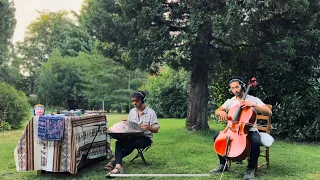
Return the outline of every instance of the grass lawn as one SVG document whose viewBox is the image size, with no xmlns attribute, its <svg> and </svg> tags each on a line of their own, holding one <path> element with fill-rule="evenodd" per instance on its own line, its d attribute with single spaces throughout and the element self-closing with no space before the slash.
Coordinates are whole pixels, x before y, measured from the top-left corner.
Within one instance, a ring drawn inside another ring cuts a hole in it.
<svg viewBox="0 0 320 180">
<path fill-rule="evenodd" d="M 152 146 L 145 154 L 148 165 L 144 165 L 141 159 L 137 159 L 130 164 L 128 163 L 136 153 L 130 155 L 124 158 L 124 166 L 126 173 L 135 174 L 168 174 L 172 173 L 187 174 L 206 174 L 218 164 L 218 159 L 213 149 L 213 143 L 212 139 L 215 133 L 223 128 L 223 125 L 213 121 L 208 122 L 212 131 L 204 132 L 191 132 L 184 129 L 185 119 L 159 119 L 160 127 L 159 133 L 154 136 L 154 142 Z M 276 140 L 270 149 L 271 168 L 267 169 L 263 167 L 259 169 L 256 179 L 266 180 L 273 179 L 285 179 L 289 180 L 296 179 L 320 179 L 320 145 L 301 144 L 291 143 Z M 24 126 L 22 129 L 0 133 L 0 179 L 73 179 L 88 180 L 105 179 L 105 173 L 102 168 L 107 162 L 106 160 L 86 167 L 80 170 L 77 175 L 71 175 L 68 173 L 49 173 L 42 175 L 37 175 L 36 171 L 22 172 L 16 172 L 13 155 L 13 151 L 23 131 Z M 245 163 L 241 165 L 233 163 L 229 172 L 224 173 L 223 178 L 227 180 L 242 179 L 247 165 L 246 160 Z M 109 127 L 128 115 L 126 114 L 107 114 Z M 181 178 L 165 177 L 145 177 L 142 179 L 186 179 L 186 177 Z M 221 174 L 211 175 L 210 179 L 220 179 Z M 208 179 L 208 177 L 196 178 L 187 179 Z M 136 177 L 131 178 L 118 178 L 121 179 L 139 179 Z M 114 140 L 112 140 L 112 146 L 114 150 Z"/>
</svg>

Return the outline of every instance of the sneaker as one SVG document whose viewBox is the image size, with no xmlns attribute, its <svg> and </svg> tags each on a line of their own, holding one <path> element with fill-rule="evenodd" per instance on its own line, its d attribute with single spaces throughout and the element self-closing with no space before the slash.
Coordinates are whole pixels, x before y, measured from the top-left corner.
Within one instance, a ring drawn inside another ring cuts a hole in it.
<svg viewBox="0 0 320 180">
<path fill-rule="evenodd" d="M 224 169 L 224 165 L 222 164 L 218 164 L 220 165 L 216 168 L 211 170 L 210 173 L 218 173 L 223 171 L 223 168 L 224 170 L 224 171 L 228 171 L 228 166 L 225 167 L 225 169 Z"/>
<path fill-rule="evenodd" d="M 243 178 L 243 180 L 250 180 L 254 179 L 254 169 L 247 169 L 247 171 Z"/>
</svg>

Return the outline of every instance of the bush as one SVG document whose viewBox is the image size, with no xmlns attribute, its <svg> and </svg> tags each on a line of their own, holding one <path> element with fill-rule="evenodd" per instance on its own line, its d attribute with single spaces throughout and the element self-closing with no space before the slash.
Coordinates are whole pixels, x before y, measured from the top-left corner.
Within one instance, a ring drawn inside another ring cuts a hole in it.
<svg viewBox="0 0 320 180">
<path fill-rule="evenodd" d="M 0 132 L 7 130 L 10 130 L 11 128 L 10 124 L 8 122 L 2 121 L 1 120 L 0 127 Z"/>
<path fill-rule="evenodd" d="M 2 130 L 6 130 L 11 128 L 15 129 L 19 127 L 21 123 L 29 114 L 30 107 L 28 103 L 28 100 L 26 96 L 23 92 L 17 90 L 13 87 L 5 83 L 1 82 L 0 85 L 0 122 Z"/>
<path fill-rule="evenodd" d="M 273 118 L 275 120 L 273 124 L 274 129 L 272 133 L 288 139 L 302 142 L 305 141 L 313 141 L 311 142 L 319 141 L 320 137 L 320 114 L 319 112 L 320 106 L 319 102 L 320 98 L 319 92 L 314 90 L 307 89 L 306 93 L 302 95 L 298 93 L 293 94 L 285 96 L 283 101 L 281 104 L 277 104 L 274 108 Z"/>
<path fill-rule="evenodd" d="M 158 117 L 182 118 L 186 117 L 187 113 L 187 104 L 189 85 L 189 74 L 185 71 L 181 70 L 179 71 L 175 71 L 166 67 L 159 75 L 154 77 L 150 77 L 146 85 L 146 89 L 148 92 L 147 98 L 147 102 L 155 111 Z"/>
</svg>

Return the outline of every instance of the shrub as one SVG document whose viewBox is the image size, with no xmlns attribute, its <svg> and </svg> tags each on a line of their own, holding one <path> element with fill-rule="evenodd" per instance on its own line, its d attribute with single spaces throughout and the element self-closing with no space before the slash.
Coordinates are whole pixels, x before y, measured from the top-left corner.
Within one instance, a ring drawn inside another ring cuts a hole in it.
<svg viewBox="0 0 320 180">
<path fill-rule="evenodd" d="M 320 98 L 319 92 L 313 90 L 307 89 L 304 94 L 295 93 L 290 95 L 285 96 L 283 101 L 281 104 L 277 104 L 274 108 L 273 117 L 275 120 L 273 124 L 274 129 L 272 133 L 280 136 L 287 139 L 298 141 L 319 141 L 320 135 L 320 115 L 319 110 L 320 106 L 319 102 Z"/>
<path fill-rule="evenodd" d="M 0 85 L 0 122 L 2 130 L 10 129 L 11 128 L 15 129 L 19 127 L 22 121 L 29 115 L 29 111 L 30 107 L 28 103 L 28 100 L 25 94 L 21 91 L 16 90 L 15 88 L 5 83 L 1 82 Z"/>
<path fill-rule="evenodd" d="M 187 104 L 189 85 L 189 75 L 186 71 L 182 70 L 177 71 L 167 68 L 165 68 L 159 75 L 154 77 L 150 77 L 146 84 L 146 89 L 148 92 L 147 99 L 147 103 L 155 110 L 158 117 L 182 118 L 186 117 L 187 113 Z"/>
<path fill-rule="evenodd" d="M 2 121 L 1 120 L 0 127 L 0 132 L 7 130 L 10 130 L 11 128 L 10 124 L 8 122 Z"/>
</svg>

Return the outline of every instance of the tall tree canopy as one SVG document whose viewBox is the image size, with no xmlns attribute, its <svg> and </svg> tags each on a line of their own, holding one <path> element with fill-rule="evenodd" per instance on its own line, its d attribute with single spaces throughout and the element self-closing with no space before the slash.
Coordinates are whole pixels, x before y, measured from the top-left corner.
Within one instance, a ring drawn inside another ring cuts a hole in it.
<svg viewBox="0 0 320 180">
<path fill-rule="evenodd" d="M 145 73 L 126 70 L 123 66 L 109 58 L 104 57 L 100 54 L 94 53 L 95 54 L 79 53 L 77 57 L 62 56 L 59 50 L 55 50 L 50 56 L 48 62 L 44 63 L 40 70 L 40 74 L 36 81 L 36 90 L 40 102 L 50 105 L 57 106 L 66 107 L 66 99 L 81 100 L 82 102 L 83 108 L 91 109 L 92 108 L 101 109 L 102 102 L 105 101 L 105 109 L 126 109 L 131 102 L 129 97 L 133 90 L 135 90 L 139 88 L 147 77 Z"/>
<path fill-rule="evenodd" d="M 41 67 L 42 64 L 48 60 L 50 53 L 54 51 L 54 49 L 59 49 L 62 56 L 76 56 L 80 52 L 91 52 L 93 48 L 93 41 L 91 36 L 83 29 L 79 25 L 78 21 L 76 17 L 71 18 L 70 13 L 63 11 L 59 11 L 57 12 L 39 12 L 40 16 L 33 22 L 27 27 L 27 32 L 23 42 L 18 43 L 18 52 L 22 55 L 25 64 L 25 68 L 30 75 L 29 82 L 30 80 L 31 90 L 33 87 L 33 83 L 36 79 L 37 69 Z"/>
<path fill-rule="evenodd" d="M 157 0 L 153 1 L 105 0 L 99 0 L 95 1 L 87 1 L 83 11 L 81 19 L 95 37 L 104 42 L 112 43 L 114 49 L 105 49 L 109 52 L 114 52 L 114 56 L 118 57 L 132 68 L 140 68 L 152 72 L 158 71 L 159 64 L 166 63 L 174 68 L 178 68 L 182 67 L 191 71 L 191 83 L 188 104 L 187 128 L 200 130 L 209 128 L 207 121 L 208 83 L 208 74 L 210 66 L 217 60 L 218 52 L 216 48 L 212 43 L 214 30 L 213 22 L 213 18 L 224 11 L 226 4 L 222 1 L 197 0 L 189 1 L 173 1 Z M 125 51 L 130 58 L 123 59 L 118 55 Z"/>
<path fill-rule="evenodd" d="M 7 0 L 3 0 L 2 2 L 3 6 L 2 7 L 0 6 L 0 53 L 0 64 L 3 64 L 5 61 L 7 57 L 11 43 L 11 39 L 13 35 L 16 23 L 16 20 L 14 15 L 15 11 L 14 5 L 12 1 Z"/>
<path fill-rule="evenodd" d="M 274 105 L 274 121 L 279 135 L 303 139 L 315 133 L 312 139 L 320 137 L 319 131 L 315 129 L 308 129 L 306 123 L 318 128 L 320 115 L 315 111 L 318 107 L 316 102 L 319 98 L 319 21 L 319 2 L 315 0 L 276 1 L 272 0 L 261 1 L 257 0 L 239 1 L 179 0 L 134 1 L 124 0 L 97 0 L 86 2 L 81 19 L 95 37 L 107 44 L 104 48 L 107 55 L 112 55 L 132 67 L 137 67 L 151 71 L 156 71 L 159 64 L 165 63 L 174 68 L 182 67 L 191 71 L 191 81 L 188 106 L 187 126 L 197 129 L 208 129 L 207 119 L 208 83 L 208 75 L 216 86 L 225 86 L 227 75 L 241 75 L 248 78 L 254 75 L 259 77 L 263 84 L 257 93 L 263 100 Z M 300 133 L 295 133 L 291 124 L 298 124 Z M 280 119 L 284 116 L 289 117 L 290 121 L 286 124 Z M 216 92 L 228 91 L 224 88 L 215 88 Z M 129 58 L 121 59 L 124 51 Z M 287 109 L 295 109 L 293 113 Z M 223 100 L 220 96 L 218 100 Z"/>
<path fill-rule="evenodd" d="M 19 64 L 20 66 L 18 59 L 15 55 L 13 46 L 11 42 L 15 27 L 16 23 L 16 20 L 14 15 L 15 11 L 15 9 L 13 1 L 7 0 L 1 0 L 2 6 L 0 6 L 0 61 L 0 81 L 3 81 L 8 83 L 12 85 L 16 85 L 19 81 L 20 77 L 19 70 Z"/>
</svg>

